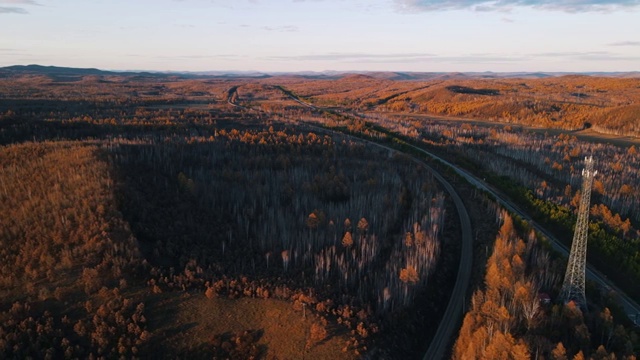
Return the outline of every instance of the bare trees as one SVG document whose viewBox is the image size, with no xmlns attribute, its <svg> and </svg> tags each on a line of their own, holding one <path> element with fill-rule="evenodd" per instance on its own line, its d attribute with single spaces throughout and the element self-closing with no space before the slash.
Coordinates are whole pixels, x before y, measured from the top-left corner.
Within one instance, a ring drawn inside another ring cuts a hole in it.
<svg viewBox="0 0 640 360">
<path fill-rule="evenodd" d="M 445 200 L 427 171 L 402 160 L 391 165 L 377 161 L 384 151 L 338 137 L 278 130 L 219 130 L 216 139 L 193 138 L 188 142 L 176 138 L 169 142 L 162 140 L 138 146 L 123 143 L 112 147 L 114 157 L 122 168 L 134 172 L 139 168 L 152 169 L 140 186 L 153 186 L 158 193 L 168 194 L 179 203 L 197 204 L 200 213 L 183 214 L 174 210 L 188 206 L 158 207 L 158 211 L 134 210 L 145 202 L 137 201 L 125 207 L 144 223 L 150 221 L 158 225 L 141 228 L 140 237 L 156 240 L 153 259 L 194 256 L 205 267 L 215 264 L 229 273 L 262 277 L 278 269 L 280 277 L 297 278 L 303 273 L 319 286 L 328 283 L 334 284 L 336 292 L 356 296 L 384 313 L 411 303 L 415 292 L 425 287 L 438 257 L 440 232 L 443 226 Z M 199 249 L 186 256 L 174 245 L 189 240 L 188 249 Z M 176 226 L 171 227 L 158 219 L 174 217 Z M 208 230 L 218 224 L 228 229 L 220 233 Z M 192 220 L 201 216 L 212 220 L 202 223 Z M 411 233 L 412 244 L 405 244 L 404 236 Z M 161 200 L 149 197 L 150 205 Z M 141 191 L 128 196 L 134 198 L 145 192 Z M 410 272 L 405 276 L 400 277 L 402 269 Z M 177 186 L 180 193 L 176 194 L 172 186 Z M 350 219 L 359 219 L 354 225 Z"/>
</svg>

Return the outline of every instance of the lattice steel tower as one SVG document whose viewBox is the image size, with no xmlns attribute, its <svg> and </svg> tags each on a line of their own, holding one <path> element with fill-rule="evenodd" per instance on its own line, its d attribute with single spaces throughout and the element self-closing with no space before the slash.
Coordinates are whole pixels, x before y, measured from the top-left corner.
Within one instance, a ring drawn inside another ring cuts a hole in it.
<svg viewBox="0 0 640 360">
<path fill-rule="evenodd" d="M 587 241 L 589 219 L 590 201 L 593 179 L 597 172 L 593 170 L 594 165 L 592 156 L 585 159 L 585 167 L 582 172 L 583 176 L 582 192 L 572 245 L 565 276 L 561 292 L 561 298 L 566 303 L 572 300 L 578 304 L 583 310 L 586 309 L 585 280 Z"/>
</svg>

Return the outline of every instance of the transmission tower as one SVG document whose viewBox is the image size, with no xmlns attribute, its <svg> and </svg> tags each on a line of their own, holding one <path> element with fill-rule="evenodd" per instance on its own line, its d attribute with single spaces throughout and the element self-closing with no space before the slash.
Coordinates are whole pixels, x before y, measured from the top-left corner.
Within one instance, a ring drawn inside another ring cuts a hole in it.
<svg viewBox="0 0 640 360">
<path fill-rule="evenodd" d="M 593 170 L 594 165 L 592 156 L 585 159 L 585 167 L 582 172 L 583 178 L 582 191 L 576 225 L 566 272 L 561 292 L 561 299 L 566 303 L 573 301 L 583 309 L 586 309 L 585 280 L 588 224 L 589 217 L 590 201 L 593 179 L 597 172 Z"/>
</svg>

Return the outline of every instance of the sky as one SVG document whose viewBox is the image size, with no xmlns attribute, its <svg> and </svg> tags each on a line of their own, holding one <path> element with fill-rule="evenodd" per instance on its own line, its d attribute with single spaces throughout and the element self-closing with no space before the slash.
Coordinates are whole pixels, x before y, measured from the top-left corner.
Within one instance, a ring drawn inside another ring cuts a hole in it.
<svg viewBox="0 0 640 360">
<path fill-rule="evenodd" d="M 544 71 L 549 72 L 640 71 L 640 0 L 500 0 L 494 1 L 472 0 L 0 0 L 0 66 L 35 64 L 115 70 L 202 71 L 260 71 L 264 72 L 335 71 L 495 72 Z"/>
</svg>

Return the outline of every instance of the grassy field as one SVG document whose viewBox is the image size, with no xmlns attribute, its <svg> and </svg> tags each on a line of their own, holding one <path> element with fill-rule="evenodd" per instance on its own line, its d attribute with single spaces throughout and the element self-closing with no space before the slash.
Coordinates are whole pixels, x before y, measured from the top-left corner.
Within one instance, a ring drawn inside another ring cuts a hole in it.
<svg viewBox="0 0 640 360">
<path fill-rule="evenodd" d="M 171 357 L 186 358 L 211 358 L 214 354 L 214 336 L 228 337 L 232 334 L 242 333 L 247 330 L 253 332 L 255 342 L 260 358 L 271 359 L 352 359 L 357 358 L 352 351 L 343 352 L 347 338 L 346 334 L 328 329 L 327 337 L 319 341 L 310 341 L 312 325 L 319 323 L 319 319 L 307 311 L 294 310 L 292 304 L 280 300 L 247 298 L 233 299 L 214 298 L 210 299 L 201 293 L 191 294 L 182 294 L 171 293 L 158 295 L 149 310 L 149 325 L 154 335 L 162 339 L 156 343 L 163 343 L 163 352 Z"/>
</svg>

